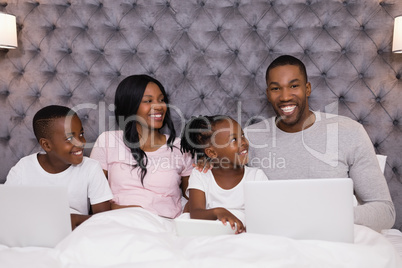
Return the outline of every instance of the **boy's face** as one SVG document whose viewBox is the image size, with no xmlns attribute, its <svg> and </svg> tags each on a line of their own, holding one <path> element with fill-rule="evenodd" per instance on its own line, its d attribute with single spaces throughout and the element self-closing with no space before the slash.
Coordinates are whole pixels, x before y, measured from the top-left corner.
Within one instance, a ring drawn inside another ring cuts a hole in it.
<svg viewBox="0 0 402 268">
<path fill-rule="evenodd" d="M 76 165 L 81 163 L 83 159 L 83 148 L 86 142 L 81 121 L 76 115 L 73 116 L 68 116 L 64 118 L 58 118 L 54 120 L 53 125 L 53 132 L 48 140 L 48 146 L 45 150 L 51 159 L 53 164 L 60 166 L 65 165 L 67 166 L 72 165 Z"/>
<path fill-rule="evenodd" d="M 220 163 L 222 167 L 238 167 L 247 164 L 248 160 L 248 149 L 249 145 L 247 140 L 245 137 L 240 125 L 236 121 L 229 119 L 216 123 L 215 127 L 215 131 L 211 139 L 211 147 L 215 153 L 215 158 L 219 159 Z"/>
<path fill-rule="evenodd" d="M 294 65 L 285 65 L 276 67 L 270 70 L 267 81 L 267 94 L 268 100 L 272 105 L 275 112 L 279 120 L 277 124 L 280 129 L 287 132 L 296 132 L 303 129 L 303 125 L 309 115 L 308 98 L 311 92 L 311 87 L 310 83 L 306 81 L 299 67 Z"/>
</svg>

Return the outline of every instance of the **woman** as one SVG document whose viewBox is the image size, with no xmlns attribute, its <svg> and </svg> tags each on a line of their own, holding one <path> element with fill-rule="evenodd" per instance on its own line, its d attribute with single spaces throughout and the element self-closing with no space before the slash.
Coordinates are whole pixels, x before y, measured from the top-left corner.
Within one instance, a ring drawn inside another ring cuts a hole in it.
<svg viewBox="0 0 402 268">
<path fill-rule="evenodd" d="M 165 90 L 159 81 L 146 75 L 133 75 L 126 78 L 118 85 L 115 96 L 115 118 L 120 130 L 103 132 L 98 138 L 91 153 L 90 157 L 99 161 L 107 177 L 112 191 L 114 195 L 112 208 L 119 208 L 133 206 L 139 206 L 158 215 L 171 218 L 177 217 L 182 212 L 181 198 L 183 192 L 180 187 L 185 190 L 188 184 L 188 177 L 193 169 L 191 156 L 180 152 L 180 139 L 175 137 L 175 132 L 168 105 L 168 100 Z M 165 125 L 169 131 L 169 135 L 162 134 L 161 130 Z"/>
</svg>

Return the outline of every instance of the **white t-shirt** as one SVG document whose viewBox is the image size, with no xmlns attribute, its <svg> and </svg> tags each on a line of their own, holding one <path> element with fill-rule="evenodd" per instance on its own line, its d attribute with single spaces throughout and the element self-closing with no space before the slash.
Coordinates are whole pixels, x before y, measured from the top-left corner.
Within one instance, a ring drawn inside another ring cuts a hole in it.
<svg viewBox="0 0 402 268">
<path fill-rule="evenodd" d="M 245 224 L 244 209 L 244 181 L 264 181 L 269 179 L 261 169 L 245 166 L 245 171 L 242 179 L 236 186 L 231 189 L 222 189 L 217 183 L 210 169 L 206 174 L 195 169 L 192 172 L 189 179 L 189 185 L 187 189 L 187 196 L 189 196 L 189 189 L 197 189 L 202 191 L 205 193 L 206 203 L 206 209 L 210 209 L 220 207 L 227 209 Z"/>
<path fill-rule="evenodd" d="M 89 204 L 97 204 L 106 201 L 111 200 L 113 197 L 106 178 L 99 163 L 95 160 L 85 157 L 79 165 L 72 165 L 62 172 L 55 174 L 47 173 L 40 165 L 36 153 L 20 159 L 18 163 L 12 168 L 8 174 L 5 184 L 10 185 L 23 185 L 46 186 L 66 186 L 68 190 L 70 210 L 71 213 L 88 215 L 89 211 Z"/>
</svg>

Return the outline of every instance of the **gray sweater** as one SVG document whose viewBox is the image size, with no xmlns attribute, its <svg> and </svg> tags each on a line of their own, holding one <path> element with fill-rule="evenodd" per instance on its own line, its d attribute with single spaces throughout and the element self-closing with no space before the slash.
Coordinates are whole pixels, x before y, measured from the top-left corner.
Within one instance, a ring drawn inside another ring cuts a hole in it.
<svg viewBox="0 0 402 268">
<path fill-rule="evenodd" d="M 392 227 L 395 221 L 395 210 L 384 175 L 381 171 L 373 146 L 363 126 L 350 118 L 329 114 L 314 112 L 316 116 L 316 122 L 306 130 L 295 133 L 288 133 L 280 130 L 275 123 L 275 118 L 271 118 L 245 128 L 245 134 L 250 143 L 249 154 L 249 165 L 263 170 L 269 179 L 322 178 L 350 177 L 353 181 L 355 194 L 361 205 L 355 207 L 354 212 L 355 224 L 364 225 L 378 231 Z"/>
</svg>

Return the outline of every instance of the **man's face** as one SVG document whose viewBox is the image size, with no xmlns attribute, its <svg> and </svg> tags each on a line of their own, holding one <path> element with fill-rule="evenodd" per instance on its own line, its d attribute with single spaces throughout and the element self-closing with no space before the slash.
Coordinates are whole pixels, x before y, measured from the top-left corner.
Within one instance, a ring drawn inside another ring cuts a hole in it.
<svg viewBox="0 0 402 268">
<path fill-rule="evenodd" d="M 273 108 L 277 116 L 277 126 L 282 130 L 286 132 L 296 132 L 300 131 L 304 128 L 303 124 L 309 116 L 308 98 L 311 92 L 311 87 L 310 83 L 306 81 L 299 67 L 295 65 L 285 65 L 276 67 L 270 70 L 267 79 L 267 97 Z"/>
</svg>

